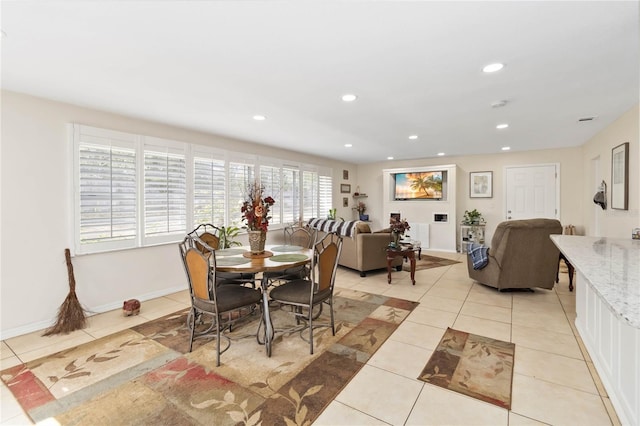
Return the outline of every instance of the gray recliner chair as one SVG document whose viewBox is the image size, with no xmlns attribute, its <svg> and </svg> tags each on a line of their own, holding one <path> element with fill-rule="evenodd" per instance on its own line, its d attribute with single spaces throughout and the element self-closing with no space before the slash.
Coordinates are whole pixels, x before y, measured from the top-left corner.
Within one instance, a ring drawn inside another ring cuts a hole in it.
<svg viewBox="0 0 640 426">
<path fill-rule="evenodd" d="M 559 260 L 559 251 L 550 238 L 550 234 L 562 234 L 562 225 L 557 219 L 534 219 L 505 221 L 498 225 L 492 239 L 488 254 L 488 263 L 483 269 L 474 270 L 471 259 L 467 259 L 469 277 L 481 283 L 498 289 L 531 288 L 536 287 L 548 289 L 552 289 L 555 283 Z"/>
</svg>

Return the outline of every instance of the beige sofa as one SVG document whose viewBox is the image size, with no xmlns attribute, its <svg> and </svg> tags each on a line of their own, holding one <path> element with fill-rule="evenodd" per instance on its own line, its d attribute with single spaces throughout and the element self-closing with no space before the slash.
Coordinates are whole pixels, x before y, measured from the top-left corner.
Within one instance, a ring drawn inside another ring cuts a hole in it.
<svg viewBox="0 0 640 426">
<path fill-rule="evenodd" d="M 550 234 L 562 234 L 562 227 L 559 221 L 554 219 L 530 219 L 526 220 L 513 220 L 500 223 L 497 227 L 489 247 L 487 267 L 474 271 L 471 259 L 467 259 L 469 277 L 481 283 L 498 289 L 527 288 L 539 287 L 552 290 L 555 282 L 559 260 L 559 251 L 550 238 Z"/>
<path fill-rule="evenodd" d="M 386 250 L 390 241 L 390 232 L 380 232 L 372 233 L 368 223 L 364 222 L 357 222 L 355 226 L 355 231 L 353 237 L 344 237 L 341 255 L 339 261 L 339 265 L 359 271 L 362 277 L 366 276 L 366 272 L 379 269 L 387 269 Z M 392 262 L 392 267 L 401 268 L 403 258 L 395 258 Z"/>
</svg>

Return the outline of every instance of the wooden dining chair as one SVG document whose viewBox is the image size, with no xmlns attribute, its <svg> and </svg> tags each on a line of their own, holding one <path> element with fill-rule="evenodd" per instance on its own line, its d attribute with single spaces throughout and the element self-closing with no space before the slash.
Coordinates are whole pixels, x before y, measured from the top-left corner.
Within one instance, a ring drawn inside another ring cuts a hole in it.
<svg viewBox="0 0 640 426">
<path fill-rule="evenodd" d="M 285 245 L 301 247 L 309 249 L 314 246 L 316 235 L 316 230 L 304 226 L 294 225 L 290 225 L 283 228 Z M 265 272 L 263 276 L 268 280 L 268 285 L 280 284 L 289 281 L 308 278 L 310 269 L 307 265 L 303 265 L 276 272 Z"/>
<path fill-rule="evenodd" d="M 321 327 L 331 327 L 333 335 L 335 335 L 334 313 L 333 306 L 333 293 L 338 263 L 342 247 L 342 237 L 334 233 L 329 233 L 314 245 L 314 253 L 312 257 L 310 278 L 293 280 L 276 287 L 270 293 L 270 299 L 282 305 L 288 305 L 292 307 L 292 313 L 296 320 L 296 325 L 286 331 L 296 331 L 300 328 L 300 335 L 305 341 L 304 330 L 309 330 L 310 353 L 313 354 L 313 329 Z M 314 306 L 321 306 L 328 304 L 330 311 L 330 323 L 313 323 L 320 313 L 313 313 Z"/>
<path fill-rule="evenodd" d="M 191 308 L 188 318 L 188 325 L 190 332 L 189 352 L 192 351 L 194 339 L 215 334 L 216 342 L 216 365 L 220 366 L 220 357 L 230 346 L 230 339 L 222 334 L 226 330 L 231 330 L 231 326 L 238 321 L 245 319 L 249 315 L 254 314 L 262 299 L 262 294 L 261 290 L 238 285 L 215 285 L 216 279 L 216 261 L 215 250 L 204 242 L 188 235 L 179 246 L 181 256 L 187 277 L 191 300 Z M 204 325 L 205 317 L 211 318 L 211 324 L 202 330 L 196 330 L 198 324 Z M 227 346 L 221 349 L 221 338 L 226 338 Z"/>
<path fill-rule="evenodd" d="M 222 228 L 221 228 L 209 223 L 199 225 L 193 230 L 187 234 L 190 238 L 195 238 L 195 244 L 198 249 L 203 251 L 202 244 L 198 241 L 202 241 L 215 250 L 223 249 L 220 246 Z M 217 277 L 217 284 L 250 284 L 255 288 L 256 275 L 252 273 L 242 273 L 218 272 Z"/>
</svg>

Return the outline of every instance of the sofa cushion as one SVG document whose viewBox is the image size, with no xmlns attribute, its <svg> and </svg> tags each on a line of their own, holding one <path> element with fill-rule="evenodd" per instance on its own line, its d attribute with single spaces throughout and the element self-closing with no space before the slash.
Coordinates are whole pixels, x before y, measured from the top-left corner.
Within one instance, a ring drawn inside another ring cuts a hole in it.
<svg viewBox="0 0 640 426">
<path fill-rule="evenodd" d="M 384 228 L 386 229 L 382 229 L 374 232 L 375 233 L 391 233 L 391 228 Z"/>
</svg>

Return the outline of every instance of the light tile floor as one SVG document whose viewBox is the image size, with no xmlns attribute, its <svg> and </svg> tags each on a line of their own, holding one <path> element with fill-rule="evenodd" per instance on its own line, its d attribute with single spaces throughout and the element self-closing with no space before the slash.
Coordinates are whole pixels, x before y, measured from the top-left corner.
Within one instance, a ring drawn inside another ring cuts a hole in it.
<svg viewBox="0 0 640 426">
<path fill-rule="evenodd" d="M 560 282 L 553 291 L 537 289 L 533 292 L 501 292 L 475 283 L 468 278 L 464 254 L 428 252 L 428 254 L 459 260 L 459 264 L 416 272 L 416 285 L 412 286 L 407 272 L 393 272 L 392 285 L 387 284 L 386 271 L 374 272 L 363 278 L 356 272 L 340 268 L 336 286 L 417 301 L 421 303 L 319 417 L 314 425 L 531 425 L 538 424 L 567 425 L 618 425 L 619 421 L 575 328 L 575 294 L 568 291 L 567 273 L 560 274 Z M 448 326 L 461 330 L 513 342 L 516 346 L 511 411 L 425 383 L 416 379 Z M 71 347 L 164 315 L 189 306 L 189 294 L 185 291 L 144 302 L 140 316 L 123 318 L 120 309 L 90 317 L 88 328 L 64 336 L 43 337 L 38 332 L 1 341 L 0 349 L 2 369 Z M 31 423 L 3 383 L 1 388 L 0 425 L 23 425 Z"/>
</svg>

